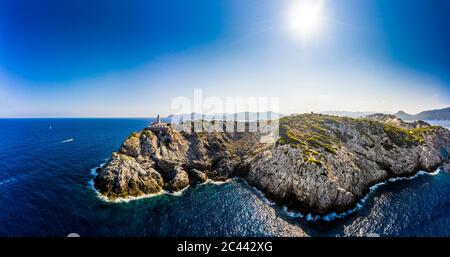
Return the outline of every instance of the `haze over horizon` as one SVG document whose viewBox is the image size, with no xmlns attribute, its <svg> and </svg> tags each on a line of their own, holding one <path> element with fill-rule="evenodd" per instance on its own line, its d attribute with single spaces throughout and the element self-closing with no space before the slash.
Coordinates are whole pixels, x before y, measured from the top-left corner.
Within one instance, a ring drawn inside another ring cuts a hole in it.
<svg viewBox="0 0 450 257">
<path fill-rule="evenodd" d="M 283 114 L 328 111 L 381 112 L 394 113 L 400 110 L 413 114 L 428 110 L 450 107 L 450 15 L 450 2 L 445 0 L 344 0 L 340 1 L 312 0 L 247 0 L 227 0 L 209 1 L 205 0 L 127 1 L 110 1 L 0 0 L 0 117 L 153 117 L 159 113 L 164 116 L 172 114 L 171 101 L 178 96 L 192 98 L 194 89 L 201 88 L 205 97 L 279 97 L 280 103 L 279 112 Z"/>
</svg>

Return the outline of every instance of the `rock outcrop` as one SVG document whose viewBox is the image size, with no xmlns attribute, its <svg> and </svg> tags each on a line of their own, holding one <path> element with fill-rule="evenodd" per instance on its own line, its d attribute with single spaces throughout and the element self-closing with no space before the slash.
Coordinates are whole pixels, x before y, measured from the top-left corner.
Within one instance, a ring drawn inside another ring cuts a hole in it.
<svg viewBox="0 0 450 257">
<path fill-rule="evenodd" d="M 228 133 L 209 133 L 179 132 L 170 127 L 165 131 L 154 132 L 146 129 L 129 136 L 107 164 L 99 170 L 99 174 L 94 180 L 96 188 L 104 195 L 111 199 L 159 192 L 163 190 L 175 192 L 183 189 L 192 183 L 203 183 L 209 178 L 215 180 L 226 180 L 234 175 L 236 165 L 239 161 L 237 155 L 230 151 L 238 139 L 232 137 L 236 135 Z"/>
<path fill-rule="evenodd" d="M 261 189 L 268 197 L 280 204 L 286 204 L 290 208 L 321 215 L 332 211 L 343 211 L 354 206 L 368 191 L 370 186 L 393 177 L 412 175 L 419 170 L 432 171 L 447 161 L 450 147 L 450 131 L 441 127 L 431 126 L 424 122 L 406 123 L 394 116 L 376 114 L 360 119 L 311 114 L 285 117 L 279 120 L 280 129 L 279 138 L 272 143 L 261 143 L 259 133 L 179 132 L 170 127 L 167 131 L 156 133 L 146 130 L 130 135 L 95 179 L 95 187 L 110 199 L 158 192 L 162 190 L 178 191 L 193 183 L 204 183 L 207 179 L 218 180 L 225 180 L 234 176 L 239 176 L 247 180 L 249 184 Z"/>
<path fill-rule="evenodd" d="M 117 153 L 113 153 L 112 158 L 109 162 L 107 168 L 101 170 L 95 180 L 95 185 L 103 195 L 109 198 L 125 197 L 130 196 L 138 196 L 144 194 L 152 194 L 160 192 L 163 186 L 163 178 L 158 172 L 151 167 L 144 168 L 133 158 L 124 154 Z"/>
</svg>

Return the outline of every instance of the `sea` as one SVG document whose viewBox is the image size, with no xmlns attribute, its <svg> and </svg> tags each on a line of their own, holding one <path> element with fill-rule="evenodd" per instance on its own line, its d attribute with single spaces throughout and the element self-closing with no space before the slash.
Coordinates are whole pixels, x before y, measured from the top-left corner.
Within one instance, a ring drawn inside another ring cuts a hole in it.
<svg viewBox="0 0 450 257">
<path fill-rule="evenodd" d="M 225 183 L 208 183 L 190 187 L 178 195 L 162 194 L 156 196 L 119 202 L 107 202 L 92 188 L 93 170 L 107 161 L 113 151 L 117 150 L 125 138 L 131 133 L 140 130 L 154 119 L 125 119 L 0 119 L 0 236 L 5 237 L 35 236 L 40 237 L 64 237 L 74 232 L 83 237 L 111 236 L 115 237 L 176 236 L 299 236 L 303 235 L 327 237 L 366 236 L 384 237 L 399 236 L 450 236 L 450 174 L 442 169 L 430 174 L 422 172 L 411 178 L 395 179 L 372 187 L 369 194 L 361 201 L 355 209 L 343 214 L 331 214 L 320 217 L 291 212 L 265 198 L 264 194 L 241 179 L 232 179 Z M 450 122 L 433 122 L 449 128 Z"/>
</svg>

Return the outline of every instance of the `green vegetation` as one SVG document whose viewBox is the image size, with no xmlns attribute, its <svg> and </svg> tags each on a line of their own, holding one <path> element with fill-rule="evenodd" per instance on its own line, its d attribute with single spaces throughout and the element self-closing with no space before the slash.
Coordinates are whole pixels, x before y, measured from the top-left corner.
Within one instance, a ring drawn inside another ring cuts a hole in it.
<svg viewBox="0 0 450 257">
<path fill-rule="evenodd" d="M 146 137 L 151 138 L 155 137 L 155 134 L 149 130 L 145 129 L 140 132 L 134 132 L 130 134 L 127 138 L 128 139 L 135 137 L 141 137 L 139 136 L 144 135 Z"/>
<path fill-rule="evenodd" d="M 356 130 L 360 136 L 365 138 L 369 142 L 374 142 L 374 135 L 386 135 L 388 139 L 384 142 L 380 142 L 386 150 L 390 150 L 396 146 L 401 147 L 409 147 L 425 143 L 424 135 L 431 133 L 438 127 L 432 126 L 410 129 L 400 127 L 370 119 L 362 118 L 356 119 L 352 118 L 332 116 L 316 114 L 301 114 L 303 115 L 289 116 L 280 119 L 280 136 L 276 144 L 287 144 L 297 148 L 302 149 L 305 156 L 305 162 L 323 165 L 321 156 L 325 153 L 336 154 L 341 145 L 349 140 L 353 139 L 354 134 L 346 133 L 345 129 Z"/>
<path fill-rule="evenodd" d="M 391 142 L 396 145 L 402 147 L 406 146 L 408 147 L 418 145 L 426 143 L 425 142 L 424 136 L 428 134 L 432 133 L 439 127 L 435 126 L 431 126 L 418 128 L 408 129 L 394 126 L 388 124 L 382 123 L 384 131 L 388 136 Z"/>
<path fill-rule="evenodd" d="M 305 156 L 304 162 L 313 163 L 321 166 L 325 164 L 321 160 L 321 156 L 320 152 L 324 151 L 335 155 L 340 146 L 341 139 L 337 136 L 335 132 L 324 123 L 337 125 L 340 121 L 336 120 L 340 118 L 330 116 L 320 115 L 300 115 L 298 116 L 290 116 L 280 119 L 280 137 L 277 143 L 280 144 L 287 144 L 302 149 Z"/>
<path fill-rule="evenodd" d="M 302 115 L 298 116 L 293 116 L 285 117 L 280 120 L 280 139 L 277 141 L 281 144 L 288 144 L 305 149 L 311 152 L 311 149 L 323 149 L 328 152 L 335 154 L 339 146 L 340 139 L 336 135 L 329 127 L 324 125 L 324 123 L 332 123 L 336 121 L 331 116 L 313 115 Z"/>
<path fill-rule="evenodd" d="M 401 147 L 406 146 L 410 146 L 417 145 L 423 142 L 423 138 L 420 137 L 414 134 L 409 130 L 404 128 L 398 127 L 388 124 L 383 124 L 383 129 L 384 133 L 386 133 L 389 139 L 393 144 Z"/>
<path fill-rule="evenodd" d="M 133 137 L 137 137 L 139 133 L 138 132 L 134 132 L 130 134 L 127 138 L 128 139 L 132 138 Z"/>
<path fill-rule="evenodd" d="M 153 138 L 154 136 L 154 135 L 151 131 L 144 129 L 142 132 L 145 136 L 149 138 Z"/>
<path fill-rule="evenodd" d="M 425 143 L 424 142 L 424 136 L 429 135 L 435 132 L 441 127 L 437 126 L 429 126 L 427 127 L 416 128 L 411 130 L 410 131 L 410 132 L 413 137 L 418 139 L 421 144 Z"/>
</svg>

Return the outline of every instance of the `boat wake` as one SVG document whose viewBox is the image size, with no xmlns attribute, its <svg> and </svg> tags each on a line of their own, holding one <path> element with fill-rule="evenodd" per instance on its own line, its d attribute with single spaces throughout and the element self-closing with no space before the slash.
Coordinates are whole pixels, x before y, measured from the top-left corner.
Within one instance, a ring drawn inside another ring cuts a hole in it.
<svg viewBox="0 0 450 257">
<path fill-rule="evenodd" d="M 72 138 L 69 139 L 61 141 L 61 143 L 68 143 L 74 141 L 74 139 Z"/>
<path fill-rule="evenodd" d="M 0 187 L 8 185 L 13 183 L 16 182 L 16 178 L 12 177 L 10 178 L 0 180 Z"/>
</svg>

